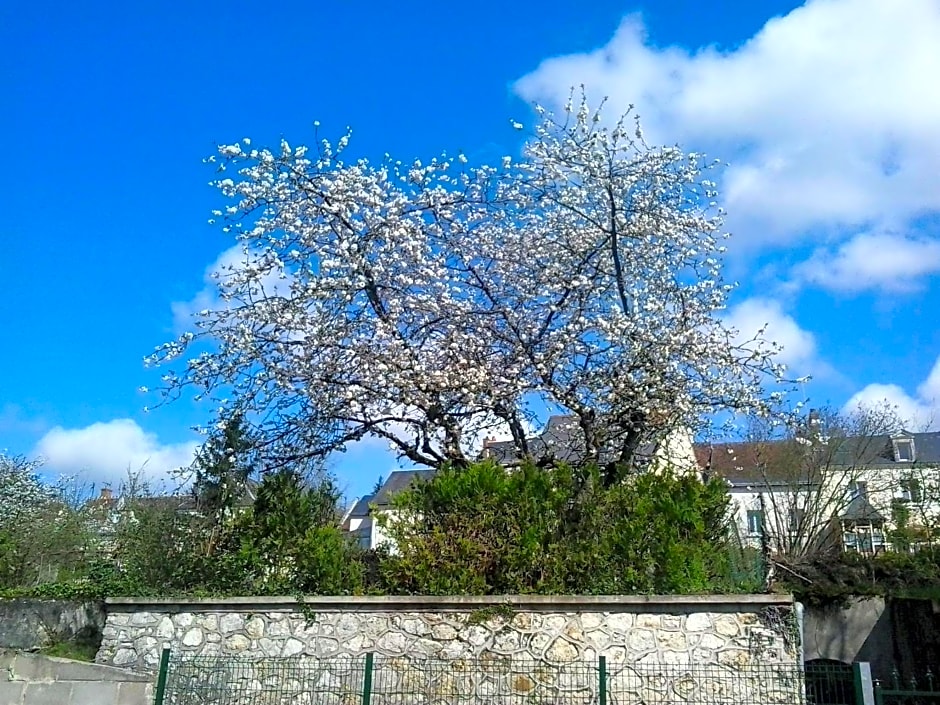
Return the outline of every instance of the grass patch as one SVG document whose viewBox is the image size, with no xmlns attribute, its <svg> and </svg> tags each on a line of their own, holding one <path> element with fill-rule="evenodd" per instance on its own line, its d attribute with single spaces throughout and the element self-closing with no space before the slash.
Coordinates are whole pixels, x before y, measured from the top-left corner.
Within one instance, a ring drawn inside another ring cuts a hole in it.
<svg viewBox="0 0 940 705">
<path fill-rule="evenodd" d="M 63 658 L 79 661 L 90 662 L 94 662 L 98 647 L 94 644 L 86 641 L 64 641 L 52 644 L 39 650 L 40 654 L 47 656 Z"/>
</svg>

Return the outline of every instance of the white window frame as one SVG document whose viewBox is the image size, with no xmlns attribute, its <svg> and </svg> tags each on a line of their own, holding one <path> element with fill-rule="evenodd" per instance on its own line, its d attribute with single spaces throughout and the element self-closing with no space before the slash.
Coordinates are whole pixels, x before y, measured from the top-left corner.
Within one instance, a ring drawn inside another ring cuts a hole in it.
<svg viewBox="0 0 940 705">
<path fill-rule="evenodd" d="M 914 463 L 916 459 L 916 450 L 913 438 L 899 438 L 895 439 L 892 439 L 892 443 L 894 454 L 894 458 L 896 462 Z M 903 459 L 902 460 L 900 448 L 906 445 L 909 450 L 909 458 Z"/>
</svg>

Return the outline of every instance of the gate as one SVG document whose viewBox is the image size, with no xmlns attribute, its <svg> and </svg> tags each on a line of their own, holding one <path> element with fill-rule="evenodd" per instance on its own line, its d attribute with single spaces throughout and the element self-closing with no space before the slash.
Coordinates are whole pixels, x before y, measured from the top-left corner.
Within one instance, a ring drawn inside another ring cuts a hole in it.
<svg viewBox="0 0 940 705">
<path fill-rule="evenodd" d="M 855 705 L 859 702 L 856 690 L 855 668 L 851 664 L 821 659 L 807 662 L 805 666 L 806 698 L 809 705 Z"/>
</svg>

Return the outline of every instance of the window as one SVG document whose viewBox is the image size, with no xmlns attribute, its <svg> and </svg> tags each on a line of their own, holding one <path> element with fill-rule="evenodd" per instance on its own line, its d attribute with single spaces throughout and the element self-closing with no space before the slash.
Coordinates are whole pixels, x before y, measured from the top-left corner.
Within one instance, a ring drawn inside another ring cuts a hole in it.
<svg viewBox="0 0 940 705">
<path fill-rule="evenodd" d="M 906 501 L 911 502 L 920 502 L 922 497 L 921 490 L 918 480 L 915 478 L 907 478 L 900 481 L 901 491 L 901 498 Z"/>
<path fill-rule="evenodd" d="M 843 525 L 843 549 L 869 555 L 879 554 L 887 549 L 884 532 L 881 526 L 870 523 L 856 524 L 852 522 Z"/>
<path fill-rule="evenodd" d="M 844 548 L 847 550 L 857 550 L 858 546 L 858 534 L 854 531 L 845 531 L 843 534 L 843 538 Z"/>
<path fill-rule="evenodd" d="M 915 452 L 913 439 L 894 439 L 893 443 L 895 459 L 898 462 L 914 462 L 915 458 Z"/>
<path fill-rule="evenodd" d="M 755 536 L 759 536 L 763 535 L 764 512 L 760 510 L 747 510 L 747 531 L 749 535 Z"/>
<path fill-rule="evenodd" d="M 867 482 L 861 481 L 856 481 L 851 483 L 850 487 L 851 499 L 860 498 L 867 499 L 868 494 L 867 491 Z"/>
<path fill-rule="evenodd" d="M 803 526 L 805 515 L 805 509 L 794 507 L 790 510 L 789 517 L 789 528 L 791 532 L 797 531 Z"/>
</svg>

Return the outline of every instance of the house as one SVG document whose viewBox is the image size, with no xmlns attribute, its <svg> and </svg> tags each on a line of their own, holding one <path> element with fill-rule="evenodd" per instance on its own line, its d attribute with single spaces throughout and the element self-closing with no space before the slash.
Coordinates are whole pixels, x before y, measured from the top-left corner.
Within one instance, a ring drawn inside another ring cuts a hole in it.
<svg viewBox="0 0 940 705">
<path fill-rule="evenodd" d="M 583 456 L 577 418 L 571 415 L 552 415 L 541 433 L 527 440 L 530 455 L 536 458 L 551 458 L 564 463 L 578 462 Z M 635 457 L 638 464 L 653 469 L 662 469 L 667 465 L 680 471 L 698 471 L 698 463 L 694 452 L 691 434 L 678 430 L 658 443 L 644 443 L 636 450 Z M 514 441 L 499 441 L 486 439 L 481 457 L 494 459 L 506 465 L 519 459 Z M 601 450 L 600 459 L 602 463 L 613 461 L 616 457 L 610 449 Z"/>
<path fill-rule="evenodd" d="M 821 472 L 803 462 L 804 449 L 800 446 L 784 442 L 732 442 L 713 444 L 695 444 L 695 454 L 705 479 L 718 478 L 727 483 L 731 501 L 732 518 L 744 546 L 760 550 L 767 541 L 775 552 L 791 552 L 794 544 L 813 545 L 806 539 L 828 534 L 829 519 L 818 522 L 818 517 L 806 513 L 810 498 L 821 486 Z"/>
<path fill-rule="evenodd" d="M 903 431 L 896 434 L 877 434 L 826 438 L 812 433 L 784 440 L 695 445 L 696 457 L 706 476 L 720 477 L 728 483 L 735 520 L 743 544 L 753 547 L 767 546 L 772 552 L 799 555 L 828 549 L 874 554 L 889 550 L 908 550 L 933 540 L 940 529 L 940 432 L 918 433 Z"/>
<path fill-rule="evenodd" d="M 390 539 L 377 519 L 381 514 L 393 521 L 396 513 L 392 505 L 393 496 L 398 493 L 409 488 L 415 483 L 430 479 L 434 474 L 434 469 L 409 469 L 392 471 L 377 492 L 359 498 L 351 507 L 343 519 L 342 528 L 361 548 L 371 549 L 390 544 Z"/>
<path fill-rule="evenodd" d="M 903 431 L 894 435 L 879 435 L 859 449 L 847 449 L 849 456 L 843 460 L 850 462 L 853 454 L 861 458 L 860 469 L 848 482 L 849 506 L 838 517 L 844 548 L 864 552 L 878 552 L 882 550 L 905 550 L 932 542 L 940 532 L 940 432 L 918 433 Z M 836 479 L 836 474 L 830 474 L 830 479 Z"/>
<path fill-rule="evenodd" d="M 111 488 L 104 487 L 99 490 L 99 495 L 85 502 L 84 509 L 89 527 L 99 539 L 101 548 L 109 549 L 112 545 L 117 528 L 122 521 L 135 522 L 141 512 L 171 512 L 182 515 L 196 516 L 200 514 L 196 495 L 192 492 L 175 494 L 140 496 L 116 496 Z M 248 480 L 235 500 L 233 509 L 237 512 L 242 511 L 252 506 L 257 494 L 258 483 L 252 480 Z"/>
<path fill-rule="evenodd" d="M 367 549 L 372 547 L 372 518 L 370 505 L 374 498 L 375 494 L 369 494 L 357 499 L 342 518 L 341 529 L 359 546 Z"/>
</svg>

